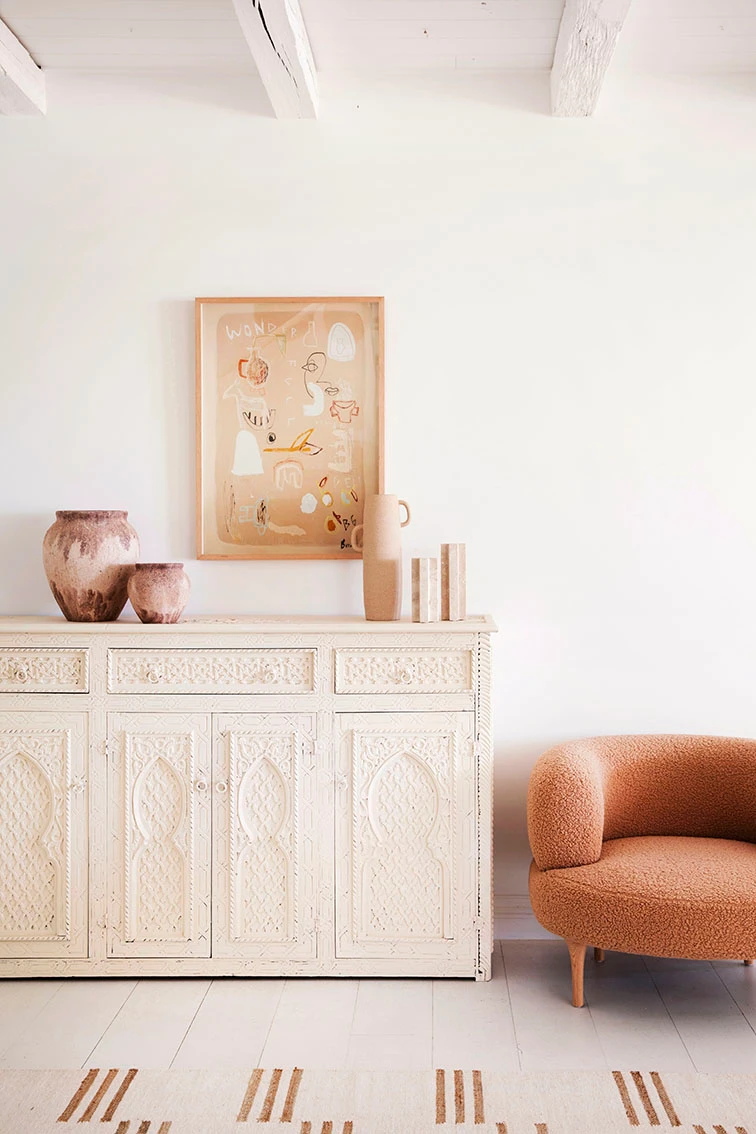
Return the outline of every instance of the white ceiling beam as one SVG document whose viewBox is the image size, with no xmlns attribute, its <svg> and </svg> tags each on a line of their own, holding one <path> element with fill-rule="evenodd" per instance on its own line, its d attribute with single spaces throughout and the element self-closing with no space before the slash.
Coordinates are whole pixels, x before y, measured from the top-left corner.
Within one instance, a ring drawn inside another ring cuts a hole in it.
<svg viewBox="0 0 756 1134">
<path fill-rule="evenodd" d="M 595 109 L 616 44 L 632 0 L 566 0 L 559 31 L 551 74 L 552 111 L 555 116 L 572 117 L 590 116 Z"/>
<path fill-rule="evenodd" d="M 235 10 L 276 117 L 281 118 L 317 118 L 318 97 L 317 82 L 314 61 L 298 0 L 233 0 Z"/>
<path fill-rule="evenodd" d="M 0 114 L 44 114 L 46 110 L 45 76 L 26 49 L 5 23 L 0 19 Z"/>
</svg>

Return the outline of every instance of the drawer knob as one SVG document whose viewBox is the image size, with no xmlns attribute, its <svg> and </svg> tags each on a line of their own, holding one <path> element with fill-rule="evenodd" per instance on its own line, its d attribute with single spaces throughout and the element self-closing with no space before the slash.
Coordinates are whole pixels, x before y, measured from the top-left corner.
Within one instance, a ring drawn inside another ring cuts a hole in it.
<svg viewBox="0 0 756 1134">
<path fill-rule="evenodd" d="M 148 681 L 154 684 L 158 683 L 163 678 L 163 671 L 158 665 L 150 665 L 146 671 L 146 676 Z"/>
<path fill-rule="evenodd" d="M 21 663 L 16 663 L 12 669 L 12 679 L 21 683 L 25 683 L 28 681 L 30 676 L 28 666 Z"/>
<path fill-rule="evenodd" d="M 225 794 L 228 789 L 227 783 L 221 781 L 216 784 L 216 791 L 220 794 Z"/>
<path fill-rule="evenodd" d="M 410 663 L 406 663 L 397 669 L 395 678 L 398 683 L 405 684 L 411 684 L 414 680 L 416 675 L 415 666 Z"/>
<path fill-rule="evenodd" d="M 202 780 L 198 780 L 195 784 L 196 790 L 200 792 L 204 792 L 208 790 L 208 785 L 206 781 Z"/>
</svg>

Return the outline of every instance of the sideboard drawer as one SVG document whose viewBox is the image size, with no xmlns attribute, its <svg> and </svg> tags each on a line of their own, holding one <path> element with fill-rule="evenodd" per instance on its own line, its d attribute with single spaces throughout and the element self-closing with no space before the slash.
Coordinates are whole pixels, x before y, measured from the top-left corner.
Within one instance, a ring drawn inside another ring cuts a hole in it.
<svg viewBox="0 0 756 1134">
<path fill-rule="evenodd" d="M 315 690 L 315 649 L 143 649 L 113 648 L 108 650 L 108 692 L 113 693 L 179 694 L 184 693 L 233 693 L 304 694 Z"/>
<path fill-rule="evenodd" d="M 473 659 L 470 649 L 415 648 L 411 649 L 348 648 L 335 650 L 335 693 L 340 694 L 393 694 L 403 691 L 415 694 L 466 693 L 473 690 Z"/>
<path fill-rule="evenodd" d="M 82 649 L 25 647 L 21 648 L 0 648 L 0 692 L 61 693 L 88 693 L 88 650 Z"/>
</svg>

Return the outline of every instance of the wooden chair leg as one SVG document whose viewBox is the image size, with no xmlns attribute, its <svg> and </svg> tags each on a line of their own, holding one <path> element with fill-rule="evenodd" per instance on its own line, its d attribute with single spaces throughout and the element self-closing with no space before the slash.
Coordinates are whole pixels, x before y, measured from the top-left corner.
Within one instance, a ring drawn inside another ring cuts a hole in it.
<svg viewBox="0 0 756 1134">
<path fill-rule="evenodd" d="M 594 947 L 594 963 L 603 963 L 605 960 L 605 952 L 603 948 L 598 947 Z"/>
<path fill-rule="evenodd" d="M 754 962 L 752 959 L 747 959 L 745 960 L 744 961 L 744 965 L 748 966 L 752 966 Z"/>
<path fill-rule="evenodd" d="M 587 945 L 567 941 L 570 957 L 572 977 L 572 1002 L 574 1007 L 582 1007 L 584 1003 L 583 981 L 584 977 L 584 964 Z"/>
</svg>

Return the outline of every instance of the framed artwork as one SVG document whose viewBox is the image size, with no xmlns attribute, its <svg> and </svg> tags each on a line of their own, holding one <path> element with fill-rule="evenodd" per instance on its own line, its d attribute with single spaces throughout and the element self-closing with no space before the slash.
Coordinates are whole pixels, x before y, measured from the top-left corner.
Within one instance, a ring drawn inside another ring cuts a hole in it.
<svg viewBox="0 0 756 1134">
<path fill-rule="evenodd" d="M 365 496 L 383 491 L 383 298 L 307 298 L 200 298 L 196 299 L 198 557 L 202 559 L 247 559 L 352 558 L 351 530 L 361 523 Z"/>
</svg>

